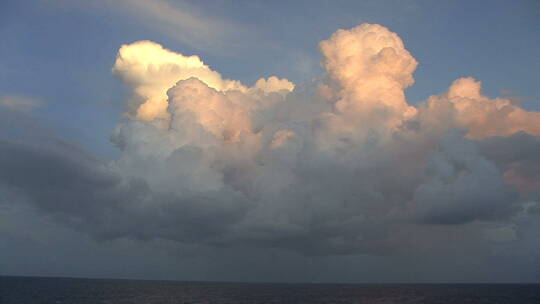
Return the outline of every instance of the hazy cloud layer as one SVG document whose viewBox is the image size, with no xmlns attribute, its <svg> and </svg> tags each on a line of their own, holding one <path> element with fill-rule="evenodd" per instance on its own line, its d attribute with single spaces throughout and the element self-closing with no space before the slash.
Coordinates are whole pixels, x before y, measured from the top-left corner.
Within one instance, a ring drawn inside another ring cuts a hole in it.
<svg viewBox="0 0 540 304">
<path fill-rule="evenodd" d="M 196 48 L 209 50 L 216 49 L 223 49 L 224 46 L 231 46 L 231 40 L 236 39 L 242 34 L 248 36 L 254 37 L 255 36 L 243 27 L 237 24 L 209 15 L 197 10 L 191 5 L 185 1 L 178 1 L 156 0 L 152 1 L 136 0 L 121 0 L 113 2 L 112 7 L 117 7 L 120 12 L 130 12 L 146 25 L 164 33 L 174 39 Z"/>
<path fill-rule="evenodd" d="M 40 103 L 37 99 L 28 97 L 12 95 L 7 95 L 1 96 L 0 94 L 0 108 L 6 108 L 9 110 L 16 111 L 29 112 L 38 107 Z"/>
<path fill-rule="evenodd" d="M 540 113 L 526 111 L 508 99 L 483 96 L 480 82 L 470 78 L 458 79 L 444 92 L 414 106 L 407 102 L 403 90 L 414 83 L 413 73 L 418 64 L 397 35 L 381 25 L 363 24 L 349 30 L 339 30 L 320 44 L 326 74 L 318 82 L 300 86 L 276 77 L 262 78 L 251 87 L 223 77 L 196 56 L 185 56 L 146 40 L 120 47 L 113 70 L 132 90 L 132 97 L 127 103 L 127 119 L 114 130 L 112 140 L 122 152 L 119 158 L 108 162 L 95 160 L 76 148 L 61 142 L 23 142 L 7 139 L 0 141 L 0 181 L 5 192 L 30 202 L 62 223 L 100 239 L 131 238 L 143 240 L 161 239 L 184 243 L 213 246 L 272 247 L 295 251 L 305 255 L 323 255 L 361 253 L 382 254 L 409 247 L 421 247 L 462 232 L 499 241 L 512 241 L 518 238 L 519 225 L 538 212 L 540 182 L 539 157 Z"/>
</svg>

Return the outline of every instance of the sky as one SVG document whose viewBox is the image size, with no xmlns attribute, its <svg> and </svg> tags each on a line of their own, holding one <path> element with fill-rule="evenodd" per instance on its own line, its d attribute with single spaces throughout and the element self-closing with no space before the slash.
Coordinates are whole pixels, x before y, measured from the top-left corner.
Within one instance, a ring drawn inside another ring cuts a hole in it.
<svg viewBox="0 0 540 304">
<path fill-rule="evenodd" d="M 535 1 L 312 1 L 33 0 L 27 1 L 3 0 L 0 9 L 0 275 L 24 275 L 221 281 L 286 282 L 540 282 L 540 91 L 538 80 L 540 41 L 540 4 Z"/>
</svg>

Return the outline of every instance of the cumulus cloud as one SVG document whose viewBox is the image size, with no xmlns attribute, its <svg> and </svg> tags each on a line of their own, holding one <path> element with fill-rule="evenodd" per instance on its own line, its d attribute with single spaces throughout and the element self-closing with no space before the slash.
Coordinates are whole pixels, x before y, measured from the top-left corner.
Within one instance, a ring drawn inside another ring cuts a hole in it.
<svg viewBox="0 0 540 304">
<path fill-rule="evenodd" d="M 494 162 L 497 166 L 503 170 L 504 174 L 503 176 L 507 183 L 513 185 L 519 189 L 522 194 L 532 195 L 535 193 L 540 194 L 540 139 L 539 137 L 524 132 L 520 132 L 509 136 L 495 136 L 481 141 L 480 146 L 481 150 L 486 157 Z M 536 198 L 540 202 L 540 195 Z"/>
<path fill-rule="evenodd" d="M 517 212 L 520 207 L 515 203 L 518 199 L 517 195 L 511 188 L 505 184 L 499 169 L 476 151 L 473 143 L 458 139 L 451 138 L 451 134 L 445 137 L 436 151 L 432 153 L 426 164 L 426 174 L 430 181 L 419 186 L 415 192 L 415 202 L 422 220 L 429 223 L 448 224 L 456 224 L 468 222 L 476 219 L 481 220 L 494 220 L 504 218 Z"/>
<path fill-rule="evenodd" d="M 122 46 L 119 51 L 112 71 L 119 76 L 124 82 L 133 88 L 134 97 L 128 102 L 128 110 L 139 119 L 150 120 L 157 118 L 168 118 L 167 107 L 167 90 L 179 81 L 194 77 L 205 83 L 209 87 L 219 91 L 231 91 L 236 90 L 244 92 L 249 89 L 237 80 L 224 79 L 218 72 L 212 70 L 197 56 L 186 56 L 166 49 L 154 42 L 148 41 L 139 41 L 131 44 Z M 266 93 L 283 91 L 288 92 L 294 88 L 294 84 L 286 79 L 280 79 L 274 76 L 267 79 L 262 78 L 257 81 L 253 89 L 259 89 Z"/>
<path fill-rule="evenodd" d="M 121 152 L 119 158 L 108 162 L 98 161 L 65 144 L 34 145 L 8 140 L 0 141 L 0 180 L 9 190 L 70 226 L 100 238 L 162 239 L 213 246 L 234 246 L 275 247 L 312 255 L 363 253 L 381 254 L 419 242 L 410 231 L 423 236 L 439 233 L 426 239 L 444 238 L 445 232 L 497 223 L 509 225 L 536 201 L 539 188 L 537 171 L 526 168 L 538 167 L 539 113 L 526 111 L 504 98 L 491 99 L 481 93 L 479 82 L 471 78 L 459 78 L 444 92 L 414 106 L 407 102 L 403 91 L 414 83 L 413 73 L 418 64 L 397 34 L 380 25 L 363 24 L 348 30 L 339 30 L 320 44 L 325 75 L 318 82 L 300 86 L 274 76 L 260 79 L 251 87 L 223 77 L 196 56 L 185 56 L 146 40 L 120 47 L 113 70 L 132 90 L 133 96 L 127 103 L 129 117 L 115 128 L 112 139 Z M 485 230 L 479 229 L 477 234 L 485 236 Z"/>
<path fill-rule="evenodd" d="M 323 66 L 327 70 L 329 78 L 335 82 L 337 86 L 336 94 L 339 99 L 336 104 L 336 109 L 342 112 L 350 111 L 365 112 L 372 108 L 384 106 L 386 110 L 408 115 L 414 113 L 414 109 L 406 104 L 404 89 L 414 83 L 413 73 L 418 63 L 405 48 L 403 43 L 397 34 L 390 31 L 385 27 L 375 24 L 363 24 L 349 30 L 338 30 L 328 40 L 320 42 L 320 47 L 323 54 Z"/>
<path fill-rule="evenodd" d="M 455 80 L 444 95 L 431 97 L 429 102 L 441 102 L 437 99 L 442 99 L 451 103 L 457 112 L 456 119 L 456 123 L 464 128 L 468 131 L 467 135 L 469 138 L 480 139 L 495 136 L 508 136 L 521 131 L 526 132 L 533 135 L 540 136 L 540 113 L 527 111 L 513 104 L 512 100 L 507 98 L 499 98 L 491 99 L 481 93 L 481 83 L 470 77 Z"/>
</svg>

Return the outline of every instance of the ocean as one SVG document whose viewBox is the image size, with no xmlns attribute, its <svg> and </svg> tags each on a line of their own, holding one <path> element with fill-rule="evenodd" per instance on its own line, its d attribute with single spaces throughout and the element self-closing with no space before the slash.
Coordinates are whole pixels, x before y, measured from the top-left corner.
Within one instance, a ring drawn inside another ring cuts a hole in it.
<svg viewBox="0 0 540 304">
<path fill-rule="evenodd" d="M 162 304 L 175 303 L 292 303 L 365 303 L 369 304 L 390 303 L 406 304 L 411 303 L 453 303 L 457 304 L 478 303 L 513 303 L 517 304 L 540 303 L 540 284 L 534 284 L 285 284 L 263 283 L 222 283 L 130 280 L 61 278 L 20 277 L 0 276 L 0 304 L 79 304 L 122 303 L 143 304 L 158 303 Z"/>
</svg>

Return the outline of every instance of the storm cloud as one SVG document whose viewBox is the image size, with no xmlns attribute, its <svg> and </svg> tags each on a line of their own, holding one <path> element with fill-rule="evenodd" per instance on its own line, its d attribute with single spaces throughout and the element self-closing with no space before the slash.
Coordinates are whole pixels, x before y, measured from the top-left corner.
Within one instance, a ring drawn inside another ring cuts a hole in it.
<svg viewBox="0 0 540 304">
<path fill-rule="evenodd" d="M 540 113 L 527 111 L 506 98 L 490 98 L 482 94 L 480 82 L 472 78 L 461 78 L 453 82 L 448 90 L 415 105 L 406 100 L 404 90 L 414 84 L 413 74 L 418 64 L 399 36 L 381 25 L 363 24 L 348 30 L 339 30 L 320 44 L 325 72 L 318 81 L 299 85 L 278 77 L 261 78 L 251 87 L 223 77 L 196 56 L 186 56 L 166 49 L 155 42 L 141 41 L 121 46 L 112 71 L 131 89 L 131 96 L 126 103 L 126 119 L 118 124 L 111 138 L 121 152 L 118 159 L 105 161 L 93 158 L 74 146 L 60 141 L 22 141 L 9 138 L 0 140 L 0 183 L 4 192 L 20 198 L 61 223 L 99 239 L 167 240 L 182 243 L 221 247 L 242 246 L 291 250 L 305 255 L 384 254 L 436 238 L 453 229 L 457 231 L 466 226 L 519 223 L 537 208 L 540 188 L 540 143 Z M 419 240 L 424 233 L 431 236 Z"/>
</svg>

